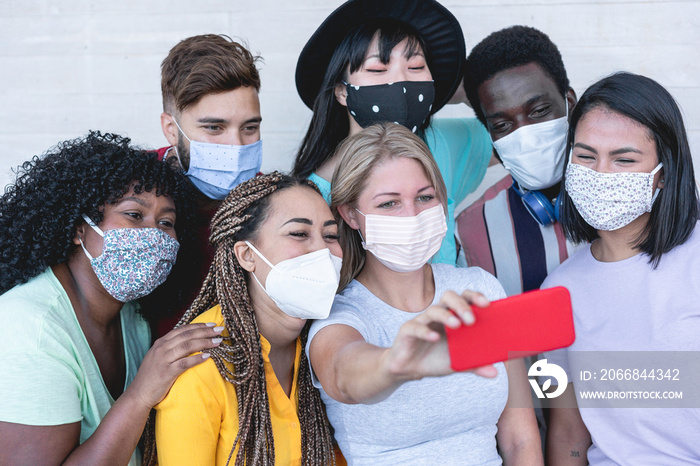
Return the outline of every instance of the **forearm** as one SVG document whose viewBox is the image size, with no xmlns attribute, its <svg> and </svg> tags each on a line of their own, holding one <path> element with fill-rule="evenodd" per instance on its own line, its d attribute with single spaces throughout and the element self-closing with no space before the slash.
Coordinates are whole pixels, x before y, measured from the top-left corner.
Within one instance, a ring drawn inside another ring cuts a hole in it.
<svg viewBox="0 0 700 466">
<path fill-rule="evenodd" d="M 362 341 L 358 341 L 350 344 L 341 349 L 335 360 L 333 367 L 331 384 L 334 388 L 329 394 L 338 401 L 349 404 L 372 404 L 382 401 L 391 395 L 401 384 L 411 378 L 406 376 L 400 376 L 391 371 L 389 357 L 390 348 L 381 348 Z"/>
<path fill-rule="evenodd" d="M 92 435 L 82 444 L 70 453 L 63 464 L 68 465 L 76 464 L 107 465 L 127 465 L 138 443 L 150 412 L 150 407 L 145 406 L 129 393 L 128 388 L 115 402 Z"/>
<path fill-rule="evenodd" d="M 505 446 L 499 443 L 499 449 L 505 466 L 517 466 L 522 465 L 531 466 L 540 466 L 544 464 L 540 439 L 538 432 L 535 438 L 534 436 L 522 437 L 517 441 Z"/>
<path fill-rule="evenodd" d="M 576 466 L 580 465 L 584 466 L 588 464 L 587 457 L 587 451 L 591 444 L 590 435 L 586 433 L 577 435 L 573 432 L 561 431 L 555 424 L 548 429 L 546 443 L 546 456 L 548 465 L 559 466 Z"/>
</svg>

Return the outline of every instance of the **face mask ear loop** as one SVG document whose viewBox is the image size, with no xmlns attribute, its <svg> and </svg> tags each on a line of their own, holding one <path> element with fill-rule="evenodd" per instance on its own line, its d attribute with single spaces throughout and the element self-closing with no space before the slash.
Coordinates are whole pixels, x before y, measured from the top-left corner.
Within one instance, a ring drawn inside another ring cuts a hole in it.
<svg viewBox="0 0 700 466">
<path fill-rule="evenodd" d="M 176 125 L 181 134 L 191 143 L 192 142 L 187 136 L 181 128 L 178 123 L 174 116 L 170 115 L 173 119 L 173 121 Z M 177 146 L 173 146 L 175 150 L 175 153 L 179 164 L 184 170 L 184 166 L 179 156 L 179 152 L 178 151 Z"/>
<path fill-rule="evenodd" d="M 246 240 L 245 243 L 264 261 L 272 268 L 275 268 L 275 266 L 266 259 L 251 243 Z"/>
<path fill-rule="evenodd" d="M 659 194 L 661 190 L 662 189 L 657 187 L 654 192 L 654 193 L 652 197 L 651 204 L 653 205 Z M 663 166 L 664 165 L 660 162 L 654 169 L 650 174 L 653 177 Z"/>
<path fill-rule="evenodd" d="M 104 238 L 104 234 L 100 228 L 88 217 L 84 214 L 82 214 L 82 217 L 89 226 L 102 237 Z M 84 252 L 90 261 L 94 259 L 91 255 L 87 250 L 82 241 L 81 235 L 79 239 L 82 248 Z"/>
<path fill-rule="evenodd" d="M 178 129 L 182 134 L 190 143 L 192 142 L 187 136 L 181 128 L 178 123 L 174 116 L 172 118 Z"/>
<path fill-rule="evenodd" d="M 82 241 L 82 239 L 79 235 L 79 240 L 82 248 L 85 254 L 90 261 L 91 261 L 94 259 L 91 255 L 87 250 Z"/>
<path fill-rule="evenodd" d="M 274 268 L 274 265 L 269 262 L 251 243 L 246 240 L 245 243 L 250 247 L 253 252 L 257 255 L 272 268 Z M 267 293 L 266 289 L 261 283 L 258 279 L 254 272 L 251 272 L 251 274 L 260 287 Z"/>
<path fill-rule="evenodd" d="M 164 160 L 167 156 L 168 152 L 172 149 L 174 149 L 174 151 L 175 155 L 180 167 L 181 167 L 182 169 L 183 165 L 179 156 L 179 152 L 176 146 L 171 146 L 173 147 L 168 148 L 165 154 Z"/>
<path fill-rule="evenodd" d="M 102 230 L 88 217 L 84 214 L 82 214 L 82 217 L 89 226 L 102 237 L 104 238 L 104 234 Z"/>
<path fill-rule="evenodd" d="M 366 243 L 362 234 L 359 228 L 358 227 L 357 231 L 361 239 L 363 246 L 363 248 L 366 244 Z M 360 209 L 355 208 L 355 210 L 366 218 L 366 215 L 360 211 L 358 210 Z"/>
</svg>

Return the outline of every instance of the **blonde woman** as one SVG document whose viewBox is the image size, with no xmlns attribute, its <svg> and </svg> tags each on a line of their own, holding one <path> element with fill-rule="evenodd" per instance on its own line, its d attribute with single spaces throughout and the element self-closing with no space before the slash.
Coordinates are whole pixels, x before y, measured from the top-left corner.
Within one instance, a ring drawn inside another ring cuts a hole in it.
<svg viewBox="0 0 700 466">
<path fill-rule="evenodd" d="M 450 265 L 427 263 L 439 247 L 445 233 L 446 192 L 440 173 L 426 145 L 407 128 L 391 123 L 373 125 L 346 140 L 338 150 L 338 163 L 332 180 L 332 208 L 338 219 L 344 255 L 340 294 L 336 298 L 329 319 L 313 323 L 309 337 L 309 356 L 335 435 L 348 464 L 501 464 L 498 448 L 506 464 L 542 464 L 541 447 L 522 361 L 511 361 L 477 369 L 474 373 L 452 373 L 443 328 L 474 323 L 470 305 L 487 306 L 488 301 L 506 296 L 496 278 L 479 268 L 458 269 Z"/>
<path fill-rule="evenodd" d="M 338 284 L 341 252 L 337 235 L 337 223 L 314 184 L 274 172 L 256 177 L 237 186 L 226 198 L 212 220 L 210 238 L 215 251 L 214 261 L 199 295 L 180 323 L 211 322 L 224 327 L 221 344 L 197 370 L 188 370 L 177 380 L 167 396 L 156 408 L 155 439 L 157 443 L 157 458 L 160 465 L 276 464 L 281 465 L 332 464 L 334 459 L 327 419 L 318 392 L 312 385 L 304 349 L 308 319 L 327 317 Z M 155 462 L 154 452 L 149 448 L 147 462 Z"/>
</svg>

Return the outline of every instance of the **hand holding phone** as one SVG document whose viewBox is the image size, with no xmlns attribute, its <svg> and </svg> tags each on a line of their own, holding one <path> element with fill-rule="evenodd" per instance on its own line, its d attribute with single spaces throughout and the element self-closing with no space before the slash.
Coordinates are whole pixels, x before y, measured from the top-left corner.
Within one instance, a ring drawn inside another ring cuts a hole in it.
<svg viewBox="0 0 700 466">
<path fill-rule="evenodd" d="M 476 320 L 473 325 L 463 325 L 456 329 L 445 328 L 452 369 L 456 371 L 462 371 L 510 359 L 519 358 L 568 346 L 575 340 L 570 294 L 564 286 L 547 289 L 532 291 L 493 302 L 487 308 L 471 307 Z"/>
</svg>

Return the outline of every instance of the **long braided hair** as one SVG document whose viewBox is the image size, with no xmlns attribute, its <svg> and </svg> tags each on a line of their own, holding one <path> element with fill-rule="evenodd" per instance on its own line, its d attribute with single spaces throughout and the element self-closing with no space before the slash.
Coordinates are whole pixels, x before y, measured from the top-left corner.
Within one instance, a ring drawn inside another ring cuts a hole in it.
<svg viewBox="0 0 700 466">
<path fill-rule="evenodd" d="M 181 326 L 189 323 L 199 315 L 219 303 L 228 335 L 220 346 L 210 350 L 211 357 L 223 378 L 235 386 L 238 401 L 239 429 L 228 459 L 227 465 L 237 448 L 234 464 L 239 465 L 275 464 L 275 454 L 270 412 L 259 332 L 247 285 L 247 275 L 235 257 L 234 246 L 235 242 L 253 239 L 268 215 L 270 194 L 293 186 L 304 186 L 319 191 L 310 181 L 273 172 L 266 175 L 260 175 L 237 186 L 226 198 L 212 220 L 210 240 L 215 250 L 214 260 L 198 296 L 177 325 Z M 312 384 L 309 364 L 304 350 L 309 328 L 308 323 L 301 332 L 302 352 L 298 375 L 299 407 L 302 447 L 302 462 L 306 465 L 335 464 L 330 428 L 319 392 Z M 155 463 L 155 426 L 151 421 L 147 429 L 145 464 Z"/>
</svg>

